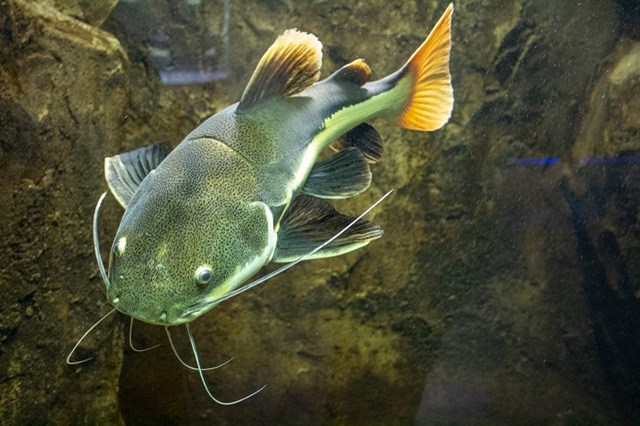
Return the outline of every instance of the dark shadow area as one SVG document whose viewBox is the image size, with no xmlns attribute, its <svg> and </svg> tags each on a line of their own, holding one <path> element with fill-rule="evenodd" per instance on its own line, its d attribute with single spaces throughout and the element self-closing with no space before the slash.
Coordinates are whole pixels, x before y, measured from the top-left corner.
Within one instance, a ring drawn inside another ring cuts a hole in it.
<svg viewBox="0 0 640 426">
<path fill-rule="evenodd" d="M 625 255 L 621 249 L 615 233 L 618 229 L 609 230 L 601 228 L 590 232 L 589 228 L 587 208 L 596 209 L 597 215 L 603 217 L 603 221 L 613 213 L 607 210 L 607 205 L 616 204 L 616 199 L 625 198 L 633 200 L 634 208 L 625 212 L 634 225 L 637 220 L 637 208 L 636 201 L 640 193 L 626 193 L 625 186 L 619 185 L 607 188 L 596 187 L 592 184 L 586 200 L 575 193 L 571 188 L 570 180 L 566 178 L 560 182 L 560 188 L 570 207 L 572 224 L 576 238 L 577 250 L 584 277 L 583 282 L 584 296 L 589 309 L 589 317 L 600 357 L 601 364 L 619 410 L 631 419 L 640 415 L 640 301 L 637 297 L 637 283 L 631 283 Z M 615 166 L 595 167 L 587 171 L 581 170 L 581 178 L 591 182 L 619 178 L 627 173 L 620 172 L 626 167 Z M 628 167 L 638 169 L 637 164 Z"/>
</svg>

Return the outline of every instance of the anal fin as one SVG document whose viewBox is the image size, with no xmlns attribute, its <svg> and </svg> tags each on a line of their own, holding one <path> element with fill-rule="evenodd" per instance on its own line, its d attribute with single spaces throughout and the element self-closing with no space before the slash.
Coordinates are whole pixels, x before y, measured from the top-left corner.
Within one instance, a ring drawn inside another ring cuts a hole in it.
<svg viewBox="0 0 640 426">
<path fill-rule="evenodd" d="M 283 218 L 277 237 L 277 243 L 274 255 L 273 261 L 282 263 L 293 261 L 308 253 L 347 226 L 354 218 L 340 215 L 328 202 L 302 194 L 294 199 L 291 206 Z M 349 229 L 337 239 L 309 258 L 313 259 L 337 256 L 355 250 L 384 235 L 382 229 L 376 224 L 362 220 Z"/>
<path fill-rule="evenodd" d="M 333 150 L 338 151 L 346 149 L 350 147 L 354 147 L 361 151 L 369 163 L 376 163 L 381 158 L 383 150 L 381 142 L 381 137 L 374 127 L 367 123 L 362 123 L 354 128 L 332 143 L 330 146 Z"/>
<path fill-rule="evenodd" d="M 335 154 L 330 158 L 314 165 L 302 190 L 306 194 L 325 199 L 339 199 L 348 198 L 360 194 L 369 188 L 372 177 L 368 162 L 365 157 L 358 149 L 352 147 Z"/>
<path fill-rule="evenodd" d="M 106 181 L 111 192 L 121 205 L 126 208 L 133 195 L 144 178 L 163 161 L 167 155 L 167 151 L 165 146 L 159 143 L 155 144 L 111 157 L 105 158 L 104 168 Z"/>
</svg>

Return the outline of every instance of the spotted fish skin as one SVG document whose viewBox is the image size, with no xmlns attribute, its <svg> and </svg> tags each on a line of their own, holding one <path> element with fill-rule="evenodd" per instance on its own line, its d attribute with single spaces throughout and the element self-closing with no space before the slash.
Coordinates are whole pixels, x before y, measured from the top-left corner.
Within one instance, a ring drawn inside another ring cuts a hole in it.
<svg viewBox="0 0 640 426">
<path fill-rule="evenodd" d="M 251 165 L 261 185 L 259 198 L 267 203 L 273 211 L 277 211 L 290 202 L 292 197 L 300 188 L 314 164 L 318 154 L 331 142 L 354 126 L 354 122 L 346 121 L 341 125 L 329 129 L 324 125 L 327 119 L 345 108 L 370 100 L 393 85 L 398 78 L 395 74 L 384 81 L 361 87 L 350 81 L 330 78 L 314 85 L 300 94 L 289 98 L 278 97 L 267 100 L 253 110 L 239 112 L 237 103 L 206 120 L 184 140 L 188 144 L 204 137 L 220 141 L 235 151 Z M 379 116 L 389 112 L 377 109 L 374 115 Z M 337 136 L 327 137 L 329 131 Z M 355 124 L 365 121 L 358 119 Z"/>
<path fill-rule="evenodd" d="M 368 82 L 371 72 L 362 60 L 354 61 L 319 83 L 321 45 L 314 36 L 293 30 L 286 31 L 263 56 L 241 100 L 209 118 L 187 136 L 172 152 L 165 156 L 154 146 L 108 158 L 105 163 L 107 181 L 112 192 L 125 209 L 110 255 L 108 297 L 117 309 L 145 322 L 163 325 L 173 325 L 191 321 L 216 305 L 217 299 L 243 283 L 264 265 L 272 261 L 288 261 L 307 252 L 343 226 L 347 218 L 340 215 L 324 201 L 300 195 L 315 166 L 318 155 L 337 139 L 363 125 L 370 139 L 336 154 L 335 167 L 325 167 L 313 177 L 316 193 L 332 198 L 344 198 L 367 189 L 370 181 L 368 163 L 377 160 L 375 147 L 362 147 L 375 141 L 377 134 L 366 122 L 376 118 L 395 120 L 402 127 L 424 131 L 434 130 L 445 124 L 451 113 L 453 100 L 449 69 L 451 5 L 427 39 L 406 64 L 396 72 L 378 81 Z M 358 248 L 381 236 L 383 231 L 376 225 L 364 222 L 314 257 L 335 256 Z M 351 174 L 362 182 L 352 186 L 348 195 L 333 187 L 321 192 L 323 182 L 346 182 Z"/>
<path fill-rule="evenodd" d="M 275 235 L 269 209 L 255 200 L 259 199 L 257 177 L 249 164 L 237 153 L 222 143 L 208 139 L 200 139 L 175 149 L 142 183 L 125 211 L 115 241 L 126 238 L 126 248 L 122 255 L 111 254 L 109 275 L 111 282 L 108 298 L 118 300 L 117 308 L 141 320 L 155 324 L 180 323 L 190 319 L 183 314 L 214 288 L 194 283 L 194 272 L 202 265 L 210 265 L 217 291 L 226 291 L 223 286 L 234 287 L 227 281 L 230 276 L 242 281 L 241 269 L 256 259 L 260 266 L 268 261 L 273 252 Z"/>
</svg>

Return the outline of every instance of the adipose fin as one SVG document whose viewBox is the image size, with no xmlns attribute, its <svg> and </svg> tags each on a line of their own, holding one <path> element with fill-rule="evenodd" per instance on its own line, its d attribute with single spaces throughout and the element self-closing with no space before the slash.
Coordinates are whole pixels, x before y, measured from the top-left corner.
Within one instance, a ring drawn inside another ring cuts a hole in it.
<svg viewBox="0 0 640 426">
<path fill-rule="evenodd" d="M 348 64 L 345 65 L 335 72 L 330 78 L 335 79 L 339 79 L 351 82 L 359 86 L 361 86 L 368 82 L 372 73 L 370 68 L 363 59 L 358 59 Z"/>
</svg>

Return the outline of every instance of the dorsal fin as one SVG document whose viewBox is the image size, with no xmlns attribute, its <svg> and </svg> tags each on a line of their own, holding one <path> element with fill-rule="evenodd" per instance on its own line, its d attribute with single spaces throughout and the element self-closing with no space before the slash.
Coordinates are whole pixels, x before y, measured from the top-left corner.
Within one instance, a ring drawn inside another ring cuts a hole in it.
<svg viewBox="0 0 640 426">
<path fill-rule="evenodd" d="M 246 108 L 274 96 L 291 96 L 304 90 L 319 79 L 322 59 L 322 45 L 314 35 L 291 29 L 281 34 L 263 56 L 256 68 L 240 100 L 239 109 Z"/>
<path fill-rule="evenodd" d="M 371 74 L 371 70 L 370 68 L 363 59 L 358 59 L 348 64 L 345 65 L 335 72 L 330 78 L 336 78 L 348 81 L 361 86 L 369 81 Z"/>
</svg>

